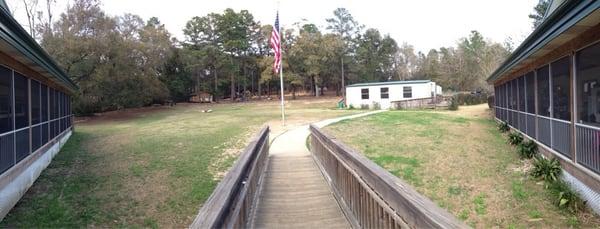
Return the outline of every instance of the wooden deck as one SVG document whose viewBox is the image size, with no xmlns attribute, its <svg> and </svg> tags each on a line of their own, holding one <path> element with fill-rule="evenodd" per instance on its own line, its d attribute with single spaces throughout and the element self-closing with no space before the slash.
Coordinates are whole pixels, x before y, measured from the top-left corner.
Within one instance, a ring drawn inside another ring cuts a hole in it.
<svg viewBox="0 0 600 229">
<path fill-rule="evenodd" d="M 269 164 L 263 189 L 259 199 L 256 216 L 255 228 L 349 228 L 350 226 L 347 221 L 322 175 L 319 171 L 313 159 L 310 155 L 300 156 L 278 155 L 271 157 Z"/>
</svg>

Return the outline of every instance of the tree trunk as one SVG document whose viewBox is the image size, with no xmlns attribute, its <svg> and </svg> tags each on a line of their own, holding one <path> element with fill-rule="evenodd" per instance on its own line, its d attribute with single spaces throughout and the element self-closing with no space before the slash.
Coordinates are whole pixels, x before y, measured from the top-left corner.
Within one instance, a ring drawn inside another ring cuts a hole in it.
<svg viewBox="0 0 600 229">
<path fill-rule="evenodd" d="M 259 81 L 257 87 L 258 85 L 258 98 L 259 100 L 263 98 L 262 97 L 261 84 Z"/>
<path fill-rule="evenodd" d="M 216 67 L 214 69 L 214 86 L 213 101 L 216 102 L 217 102 L 218 86 L 218 75 Z"/>
<path fill-rule="evenodd" d="M 231 100 L 232 102 L 235 101 L 236 95 L 235 93 L 236 91 L 235 87 L 236 88 L 234 76 L 236 74 L 232 72 L 231 74 L 230 72 L 230 82 L 231 82 L 230 86 Z M 233 57 L 231 57 L 231 64 L 233 67 Z"/>
<path fill-rule="evenodd" d="M 296 86 L 292 86 L 292 99 L 295 100 L 296 98 Z"/>
<path fill-rule="evenodd" d="M 341 85 L 340 89 L 342 90 L 342 95 L 345 100 L 345 88 L 344 90 L 345 85 L 344 64 L 344 55 L 342 55 L 341 62 L 341 70 L 342 76 L 341 81 Z"/>
<path fill-rule="evenodd" d="M 267 83 L 267 88 L 268 86 L 267 90 L 268 94 L 268 98 L 272 97 L 271 96 L 271 87 L 270 83 L 271 82 Z"/>
<path fill-rule="evenodd" d="M 252 93 L 256 92 L 255 87 L 255 72 L 253 71 L 251 71 L 251 91 Z"/>
<path fill-rule="evenodd" d="M 316 96 L 316 91 L 315 87 L 316 88 L 314 76 L 311 76 L 310 81 L 310 87 L 311 95 Z"/>
</svg>

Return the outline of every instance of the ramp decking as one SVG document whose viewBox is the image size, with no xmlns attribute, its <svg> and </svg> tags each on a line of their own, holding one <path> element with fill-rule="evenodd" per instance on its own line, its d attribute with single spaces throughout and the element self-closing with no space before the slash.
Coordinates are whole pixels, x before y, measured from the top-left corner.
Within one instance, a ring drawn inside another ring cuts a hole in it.
<svg viewBox="0 0 600 229">
<path fill-rule="evenodd" d="M 308 126 L 304 126 L 289 131 L 277 137 L 271 145 L 269 164 L 267 168 L 263 189 L 259 198 L 254 224 L 255 228 L 350 228 L 350 225 L 341 210 L 322 174 L 319 170 L 306 146 L 306 140 L 309 134 Z"/>
<path fill-rule="evenodd" d="M 310 155 L 301 156 L 283 155 L 275 155 L 270 158 L 265 181 L 258 205 L 255 226 L 257 228 L 348 228 L 350 227 L 340 208 L 318 168 Z"/>
</svg>

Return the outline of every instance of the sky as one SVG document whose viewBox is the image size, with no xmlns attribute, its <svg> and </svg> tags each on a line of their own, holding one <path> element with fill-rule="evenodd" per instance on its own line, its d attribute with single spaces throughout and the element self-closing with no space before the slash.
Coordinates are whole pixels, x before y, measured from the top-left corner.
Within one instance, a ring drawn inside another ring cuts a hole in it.
<svg viewBox="0 0 600 229">
<path fill-rule="evenodd" d="M 459 39 L 467 36 L 473 30 L 477 30 L 492 41 L 503 43 L 509 37 L 518 45 L 532 30 L 532 22 L 529 16 L 538 0 L 395 0 L 231 0 L 102 0 L 102 7 L 107 14 L 115 16 L 127 13 L 137 14 L 145 19 L 155 16 L 164 24 L 171 34 L 180 40 L 184 40 L 182 29 L 188 20 L 195 16 L 203 16 L 212 12 L 222 12 L 227 8 L 232 8 L 237 11 L 245 9 L 254 15 L 255 19 L 263 24 L 273 24 L 277 8 L 280 13 L 280 24 L 284 27 L 291 27 L 293 23 L 306 21 L 317 25 L 321 30 L 326 30 L 326 19 L 333 17 L 333 12 L 336 8 L 343 7 L 349 10 L 355 20 L 369 28 L 376 28 L 383 34 L 388 34 L 400 44 L 405 42 L 414 46 L 416 50 L 426 53 L 431 49 L 454 46 Z M 26 24 L 25 11 L 20 0 L 6 0 L 10 7 L 15 12 L 15 16 L 22 24 Z M 68 0 L 58 0 L 54 12 L 63 12 L 68 4 Z"/>
</svg>

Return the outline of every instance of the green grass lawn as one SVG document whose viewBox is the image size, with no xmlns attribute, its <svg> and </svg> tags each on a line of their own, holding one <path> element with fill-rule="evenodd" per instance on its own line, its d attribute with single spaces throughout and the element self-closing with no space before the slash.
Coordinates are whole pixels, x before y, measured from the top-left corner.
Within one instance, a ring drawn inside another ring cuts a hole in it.
<svg viewBox="0 0 600 229">
<path fill-rule="evenodd" d="M 73 227 L 180 227 L 187 227 L 193 220 L 200 206 L 208 197 L 226 170 L 230 167 L 245 144 L 265 123 L 272 124 L 279 132 L 279 107 L 277 102 L 262 103 L 207 105 L 183 105 L 172 108 L 144 109 L 125 115 L 116 113 L 77 124 L 72 137 L 17 205 L 1 223 L 0 227 L 31 227 L 40 228 Z M 322 100 L 299 100 L 288 103 L 287 112 L 290 125 L 311 122 L 330 117 L 346 115 L 359 111 L 342 111 L 334 109 L 336 99 Z M 202 109 L 213 109 L 212 113 L 202 113 Z"/>
<path fill-rule="evenodd" d="M 364 153 L 367 157 L 413 186 L 420 192 L 470 225 L 477 228 L 531 228 L 596 227 L 600 226 L 598 217 L 585 212 L 574 215 L 556 208 L 543 184 L 527 175 L 528 162 L 520 160 L 515 148 L 511 147 L 497 129 L 495 123 L 486 112 L 487 108 L 481 106 L 481 112 L 469 113 L 421 111 L 392 111 L 352 120 L 343 121 L 324 128 L 329 132 L 346 143 Z"/>
</svg>

